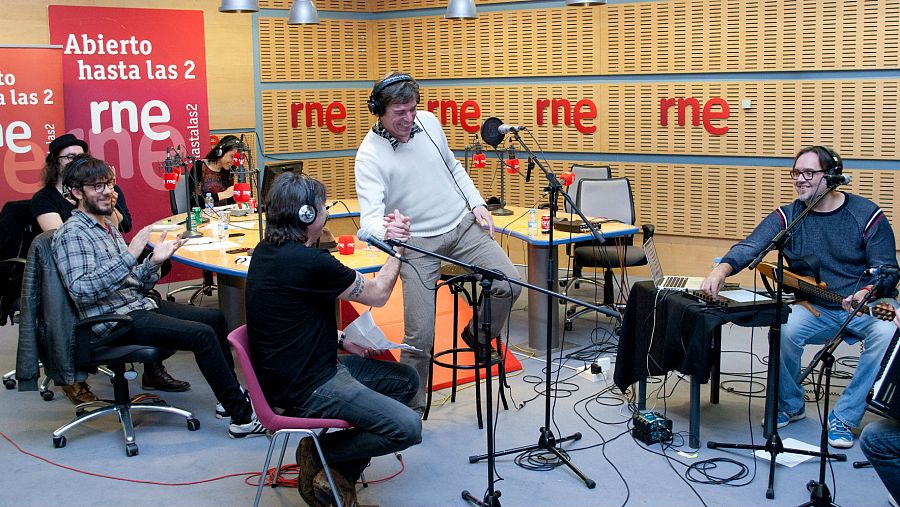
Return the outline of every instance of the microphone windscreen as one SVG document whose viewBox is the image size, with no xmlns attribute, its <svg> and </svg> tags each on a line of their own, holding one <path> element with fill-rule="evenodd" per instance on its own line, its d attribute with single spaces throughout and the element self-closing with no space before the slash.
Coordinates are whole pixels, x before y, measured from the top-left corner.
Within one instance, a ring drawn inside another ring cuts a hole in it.
<svg viewBox="0 0 900 507">
<path fill-rule="evenodd" d="M 503 121 L 496 117 L 490 117 L 484 121 L 480 131 L 482 140 L 487 144 L 495 148 L 502 142 L 505 136 L 499 132 L 499 128 Z"/>
</svg>

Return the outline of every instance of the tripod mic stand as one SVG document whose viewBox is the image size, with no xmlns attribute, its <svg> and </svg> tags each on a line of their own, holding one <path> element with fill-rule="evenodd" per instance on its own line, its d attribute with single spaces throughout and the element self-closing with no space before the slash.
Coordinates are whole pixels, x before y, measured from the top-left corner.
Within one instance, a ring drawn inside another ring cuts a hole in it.
<svg viewBox="0 0 900 507">
<path fill-rule="evenodd" d="M 478 500 L 467 489 L 462 492 L 462 498 L 481 507 L 499 507 L 500 492 L 494 489 L 495 480 L 494 473 L 496 457 L 532 449 L 542 448 L 549 449 L 578 474 L 590 488 L 595 487 L 595 483 L 578 470 L 570 461 L 555 448 L 555 444 L 570 440 L 577 440 L 581 438 L 580 432 L 563 439 L 555 439 L 549 428 L 549 421 L 542 430 L 541 439 L 538 445 L 499 452 L 495 452 L 493 439 L 492 376 L 489 371 L 486 375 L 487 431 L 487 451 L 485 455 L 468 457 L 470 464 L 488 458 L 488 487 L 483 500 Z M 467 269 L 481 277 L 481 285 L 485 301 L 482 313 L 482 332 L 488 337 L 483 345 L 478 339 L 476 328 L 476 365 L 479 357 L 490 358 L 490 288 L 493 281 L 498 280 L 542 293 L 552 298 L 556 298 L 584 306 L 602 313 L 611 311 L 523 281 L 508 278 L 501 272 L 488 269 L 464 262 L 393 239 L 387 239 L 384 243 L 401 247 L 436 258 Z M 548 368 L 547 378 L 549 382 L 550 374 Z M 549 394 L 547 404 L 549 409 Z"/>
<path fill-rule="evenodd" d="M 545 375 L 545 403 L 544 426 L 539 429 L 539 436 L 536 444 L 501 451 L 495 454 L 501 456 L 541 449 L 551 453 L 577 475 L 589 489 L 593 489 L 597 484 L 575 466 L 558 447 L 562 442 L 580 440 L 581 434 L 577 433 L 558 439 L 551 429 L 551 405 L 552 373 L 548 365 Z M 550 246 L 546 277 L 548 288 L 540 291 L 548 296 L 546 322 L 546 351 L 549 356 L 553 347 L 554 325 L 554 313 L 558 307 L 553 298 L 571 301 L 569 297 L 553 292 L 556 266 L 556 248 L 553 242 L 553 229 L 551 225 L 548 240 Z M 549 183 L 549 195 L 551 224 L 555 219 L 556 205 L 562 186 L 553 172 L 546 168 L 522 140 L 517 132 L 513 130 L 513 136 L 519 144 L 535 161 L 544 174 Z M 561 192 L 564 198 L 589 228 L 598 241 L 603 242 L 602 236 L 575 204 L 571 197 L 566 192 Z M 594 305 L 586 305 L 591 309 L 620 320 L 619 313 L 607 308 Z M 470 464 L 485 459 L 485 455 L 470 457 Z"/>
<path fill-rule="evenodd" d="M 771 250 L 777 251 L 777 260 L 775 273 L 776 295 L 776 307 L 775 322 L 770 328 L 768 339 L 770 363 L 767 376 L 767 386 L 764 425 L 764 434 L 767 438 L 765 445 L 724 443 L 712 441 L 706 442 L 709 449 L 736 449 L 763 450 L 769 453 L 770 461 L 766 499 L 774 499 L 774 483 L 776 460 L 777 455 L 781 453 L 789 453 L 836 459 L 846 461 L 846 455 L 826 453 L 784 447 L 777 428 L 777 419 L 779 399 L 778 389 L 780 378 L 781 325 L 788 319 L 784 316 L 783 290 L 784 249 L 791 232 L 825 196 L 837 186 L 833 185 L 813 199 L 799 215 L 793 219 L 789 225 L 772 239 L 769 244 L 748 266 L 753 270 Z"/>
<path fill-rule="evenodd" d="M 856 314 L 858 309 L 863 308 L 873 297 L 873 291 L 867 291 L 866 295 L 849 314 L 835 334 L 825 342 L 824 346 L 816 355 L 810 363 L 801 373 L 799 380 L 800 384 L 814 369 L 816 364 L 822 362 L 822 370 L 819 377 L 825 376 L 823 411 L 824 416 L 821 420 L 820 447 L 819 453 L 820 459 L 818 480 L 810 480 L 806 487 L 810 492 L 810 500 L 798 507 L 822 507 L 835 506 L 830 492 L 826 483 L 826 460 L 828 441 L 828 419 L 830 404 L 830 389 L 833 370 L 833 365 L 835 361 L 834 352 L 842 340 L 845 331 Z"/>
</svg>

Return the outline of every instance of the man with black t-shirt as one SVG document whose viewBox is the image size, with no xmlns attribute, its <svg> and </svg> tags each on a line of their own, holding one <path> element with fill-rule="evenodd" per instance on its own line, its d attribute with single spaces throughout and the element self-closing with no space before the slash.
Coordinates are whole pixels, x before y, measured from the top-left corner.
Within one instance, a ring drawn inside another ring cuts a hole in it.
<svg viewBox="0 0 900 507">
<path fill-rule="evenodd" d="M 377 306 L 385 305 L 398 276 L 400 261 L 392 256 L 372 280 L 345 266 L 326 251 L 314 247 L 322 232 L 327 216 L 325 186 L 318 180 L 286 172 L 276 179 L 269 193 L 264 239 L 254 250 L 247 277 L 246 306 L 251 359 L 268 401 L 277 412 L 290 416 L 343 419 L 353 424 L 352 429 L 326 434 L 320 440 L 343 504 L 357 505 L 354 485 L 371 457 L 399 451 L 421 442 L 421 421 L 417 413 L 405 406 L 419 388 L 419 378 L 412 368 L 403 364 L 370 359 L 381 351 L 364 349 L 343 339 L 338 333 L 335 306 L 339 299 Z M 331 505 L 334 499 L 311 438 L 304 438 L 297 449 L 297 461 L 300 466 L 299 489 L 302 497 L 310 506 Z M 409 234 L 409 219 L 395 210 L 383 220 L 388 237 L 405 241 Z M 338 356 L 339 347 L 350 353 Z"/>
</svg>

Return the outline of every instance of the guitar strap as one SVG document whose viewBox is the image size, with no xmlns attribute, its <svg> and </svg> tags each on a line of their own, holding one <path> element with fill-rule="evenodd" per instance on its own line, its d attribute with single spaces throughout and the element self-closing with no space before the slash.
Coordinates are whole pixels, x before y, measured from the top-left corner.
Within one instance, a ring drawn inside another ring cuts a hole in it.
<svg viewBox="0 0 900 507">
<path fill-rule="evenodd" d="M 813 277 L 817 283 L 821 283 L 820 272 L 821 264 L 817 256 L 813 255 L 802 256 L 802 257 L 796 255 L 786 248 L 784 252 L 786 262 L 789 270 L 797 275 Z"/>
</svg>

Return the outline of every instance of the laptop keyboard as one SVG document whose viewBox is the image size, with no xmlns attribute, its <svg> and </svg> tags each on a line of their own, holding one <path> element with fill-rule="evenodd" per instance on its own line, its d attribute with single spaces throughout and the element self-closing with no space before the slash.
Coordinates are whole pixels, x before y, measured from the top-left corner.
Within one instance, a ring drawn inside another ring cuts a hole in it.
<svg viewBox="0 0 900 507">
<path fill-rule="evenodd" d="M 665 285 L 667 287 L 684 288 L 688 281 L 688 277 L 672 276 L 668 276 L 666 280 Z"/>
</svg>

